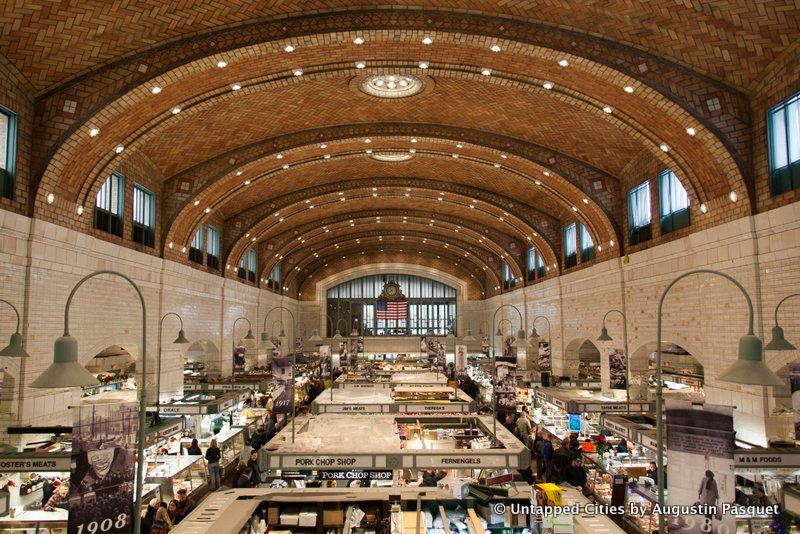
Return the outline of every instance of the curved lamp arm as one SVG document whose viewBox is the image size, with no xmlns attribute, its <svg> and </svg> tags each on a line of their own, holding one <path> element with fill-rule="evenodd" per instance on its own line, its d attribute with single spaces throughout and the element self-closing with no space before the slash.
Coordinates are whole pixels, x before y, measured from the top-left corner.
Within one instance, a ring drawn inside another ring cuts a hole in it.
<svg viewBox="0 0 800 534">
<path fill-rule="evenodd" d="M 498 324 L 498 329 L 499 331 L 501 327 L 504 323 L 508 323 L 513 329 L 513 324 L 511 320 L 506 318 L 503 318 Z M 501 330 L 501 334 L 502 336 L 502 332 Z"/>
<path fill-rule="evenodd" d="M 20 315 L 16 307 L 10 302 L 6 300 L 0 298 L 0 302 L 6 303 L 9 306 L 14 310 L 16 317 L 17 324 L 16 325 L 16 333 L 19 334 L 20 322 Z"/>
<path fill-rule="evenodd" d="M 146 376 L 146 308 L 144 298 L 138 286 L 127 276 L 115 271 L 105 270 L 92 273 L 84 277 L 75 285 L 70 294 L 65 305 L 64 336 L 69 336 L 69 309 L 76 291 L 87 281 L 96 276 L 107 274 L 120 277 L 127 281 L 136 291 L 142 306 L 142 364 L 141 369 L 142 381 L 139 392 L 139 422 L 137 430 L 137 459 L 139 463 L 143 463 L 144 455 L 146 400 L 146 386 L 145 382 Z M 142 464 L 136 466 L 136 497 L 133 515 L 133 532 L 139 532 L 141 528 L 141 507 L 143 476 Z"/>
<path fill-rule="evenodd" d="M 174 316 L 178 318 L 180 322 L 180 330 L 184 330 L 183 325 L 182 319 L 180 315 L 174 312 L 169 312 L 163 315 L 160 321 L 160 329 L 163 324 L 164 319 L 169 316 Z"/>
<path fill-rule="evenodd" d="M 275 324 L 280 324 L 280 328 L 285 331 L 285 326 L 282 321 L 281 319 L 276 319 L 278 320 L 273 321 L 271 328 L 271 335 L 274 337 Z"/>
<path fill-rule="evenodd" d="M 243 316 L 240 316 L 234 321 L 232 329 L 234 337 L 235 337 L 235 331 L 237 323 L 241 320 L 242 320 L 246 321 L 248 325 L 248 329 L 252 331 L 252 326 L 250 320 Z"/>
<path fill-rule="evenodd" d="M 627 320 L 626 315 L 621 311 L 617 309 L 611 309 L 604 315 L 602 323 L 604 328 L 605 327 L 605 323 L 607 316 L 613 312 L 619 313 L 622 317 L 624 322 L 625 321 Z"/>
<path fill-rule="evenodd" d="M 776 307 L 774 314 L 775 318 L 775 325 L 777 326 L 779 325 L 778 320 L 778 313 L 781 306 L 785 301 L 793 297 L 797 297 L 800 296 L 800 293 L 795 293 L 785 297 L 780 301 Z"/>
<path fill-rule="evenodd" d="M 284 310 L 288 313 L 291 318 L 293 330 L 296 330 L 296 325 L 294 316 L 292 312 L 287 308 L 283 306 L 275 306 L 266 314 L 264 319 L 263 330 L 266 331 L 267 319 L 271 313 L 277 310 Z"/>
<path fill-rule="evenodd" d="M 535 324 L 538 319 L 543 319 L 545 320 L 548 327 L 548 342 L 550 342 L 551 338 L 551 325 L 549 320 L 546 316 L 540 315 L 536 317 L 535 317 L 532 322 L 532 326 L 535 330 Z"/>
</svg>

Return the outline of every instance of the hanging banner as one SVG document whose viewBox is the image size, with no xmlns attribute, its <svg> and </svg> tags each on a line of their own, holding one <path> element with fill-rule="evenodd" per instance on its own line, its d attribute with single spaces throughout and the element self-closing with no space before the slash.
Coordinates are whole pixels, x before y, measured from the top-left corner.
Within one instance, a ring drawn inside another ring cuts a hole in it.
<svg viewBox="0 0 800 534">
<path fill-rule="evenodd" d="M 610 389 L 619 389 L 623 390 L 627 389 L 627 382 L 626 378 L 627 370 L 627 361 L 625 353 L 622 349 L 612 348 L 609 353 L 609 365 Z"/>
<path fill-rule="evenodd" d="M 331 378 L 332 374 L 332 370 L 331 345 L 319 345 L 320 363 L 320 374 L 323 381 Z"/>
<path fill-rule="evenodd" d="M 508 358 L 513 358 L 513 361 L 516 362 L 516 358 L 517 350 L 514 346 L 515 339 L 513 336 L 509 336 L 504 339 L 503 346 L 503 357 Z"/>
<path fill-rule="evenodd" d="M 75 408 L 73 418 L 72 465 L 68 498 L 69 505 L 68 534 L 80 534 L 91 532 L 101 532 L 119 534 L 131 533 L 134 492 L 136 439 L 138 424 L 138 403 L 117 400 L 93 403 L 84 402 Z"/>
<path fill-rule="evenodd" d="M 516 364 L 516 356 L 510 357 L 503 356 L 495 358 L 495 393 L 498 411 L 515 411 L 517 403 Z"/>
<path fill-rule="evenodd" d="M 446 369 L 446 349 L 444 344 L 437 342 L 437 352 L 436 356 L 437 362 L 437 366 L 442 369 Z"/>
<path fill-rule="evenodd" d="M 428 348 L 426 335 L 425 337 L 424 335 L 420 337 L 420 357 L 427 355 L 427 348 Z"/>
<path fill-rule="evenodd" d="M 233 373 L 236 374 L 245 372 L 245 362 L 246 348 L 241 340 L 238 345 L 235 347 L 233 355 Z"/>
<path fill-rule="evenodd" d="M 429 359 L 437 358 L 438 353 L 438 340 L 434 338 L 428 338 L 428 349 L 427 354 Z"/>
<path fill-rule="evenodd" d="M 364 352 L 364 339 L 363 337 L 359 337 L 358 339 L 358 343 L 357 352 L 361 354 L 365 353 Z"/>
<path fill-rule="evenodd" d="M 303 342 L 302 337 L 296 337 L 295 340 L 295 354 L 300 357 L 303 353 Z"/>
<path fill-rule="evenodd" d="M 685 533 L 736 532 L 736 516 L 729 513 L 722 514 L 723 504 L 732 504 L 735 498 L 733 407 L 728 406 L 697 405 L 687 401 L 667 401 L 666 408 L 667 444 L 668 506 L 691 506 L 690 512 L 666 516 L 668 531 Z"/>
<path fill-rule="evenodd" d="M 538 360 L 539 370 L 543 372 L 548 372 L 552 371 L 551 354 L 551 350 L 550 343 L 546 341 L 540 341 L 538 348 Z"/>
<path fill-rule="evenodd" d="M 282 354 L 282 343 L 280 338 L 274 338 L 273 337 L 272 342 L 274 346 L 273 353 L 272 351 L 273 358 L 280 358 Z"/>
<path fill-rule="evenodd" d="M 468 357 L 467 359 L 467 345 L 456 345 L 455 350 L 455 372 L 461 374 L 466 373 Z"/>
<path fill-rule="evenodd" d="M 489 341 L 487 336 L 483 336 L 481 342 L 481 346 L 482 352 L 485 356 L 490 354 L 490 350 Z"/>
<path fill-rule="evenodd" d="M 788 367 L 790 374 L 790 384 L 792 396 L 792 407 L 794 415 L 794 425 L 795 439 L 800 439 L 800 364 L 796 363 L 789 363 Z"/>
<path fill-rule="evenodd" d="M 353 337 L 348 339 L 348 353 L 351 367 L 355 367 L 357 364 L 359 350 L 358 349 L 358 338 Z"/>
<path fill-rule="evenodd" d="M 294 402 L 294 385 L 292 361 L 291 357 L 280 357 L 273 357 L 272 366 L 272 372 L 275 383 L 275 388 L 273 392 L 274 413 L 279 414 L 291 414 Z"/>
<path fill-rule="evenodd" d="M 347 342 L 343 340 L 339 342 L 338 350 L 339 362 L 338 366 L 347 365 L 348 361 L 347 352 Z"/>
</svg>

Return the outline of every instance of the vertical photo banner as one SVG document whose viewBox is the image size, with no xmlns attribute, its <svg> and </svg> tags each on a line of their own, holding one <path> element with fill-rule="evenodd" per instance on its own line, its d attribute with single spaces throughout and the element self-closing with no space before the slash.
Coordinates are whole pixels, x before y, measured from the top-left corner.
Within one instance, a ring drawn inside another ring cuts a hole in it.
<svg viewBox="0 0 800 534">
<path fill-rule="evenodd" d="M 484 335 L 481 340 L 481 350 L 484 355 L 489 355 L 490 353 L 490 347 L 488 338 L 489 337 Z"/>
<path fill-rule="evenodd" d="M 245 372 L 246 353 L 246 349 L 243 342 L 241 340 L 237 345 L 234 350 L 233 359 L 233 373 L 236 374 Z"/>
<path fill-rule="evenodd" d="M 504 356 L 495 358 L 495 392 L 498 411 L 515 411 L 517 406 L 516 361 L 516 356 L 508 357 Z"/>
<path fill-rule="evenodd" d="M 623 390 L 627 389 L 627 381 L 626 377 L 627 373 L 627 359 L 623 349 L 616 348 L 612 348 L 609 353 L 609 367 L 610 389 L 618 389 Z"/>
<path fill-rule="evenodd" d="M 552 371 L 551 350 L 550 343 L 546 341 L 540 341 L 538 348 L 538 362 L 539 370 L 543 372 L 548 372 Z"/>
<path fill-rule="evenodd" d="M 504 339 L 503 344 L 503 358 L 513 358 L 513 361 L 516 362 L 516 358 L 517 350 L 514 344 L 515 339 L 513 336 L 509 336 Z"/>
<path fill-rule="evenodd" d="M 427 339 L 424 335 L 420 337 L 420 358 L 421 358 L 427 355 Z"/>
<path fill-rule="evenodd" d="M 466 373 L 467 367 L 468 358 L 467 345 L 457 345 L 455 348 L 455 369 L 457 373 L 461 374 Z"/>
<path fill-rule="evenodd" d="M 320 373 L 322 381 L 331 379 L 332 375 L 332 360 L 331 345 L 319 345 L 320 363 Z"/>
<path fill-rule="evenodd" d="M 794 417 L 794 427 L 795 439 L 800 439 L 800 364 L 796 363 L 789 363 L 788 366 L 790 374 L 790 384 L 792 396 L 792 406 Z"/>
<path fill-rule="evenodd" d="M 338 357 L 339 359 L 338 366 L 343 366 L 348 364 L 347 345 L 347 341 L 343 340 L 339 342 L 338 351 Z"/>
<path fill-rule="evenodd" d="M 697 405 L 690 402 L 677 400 L 666 402 L 667 447 L 668 505 L 689 506 L 693 504 L 705 505 L 701 514 L 667 517 L 668 531 L 686 533 L 736 533 L 736 519 L 734 515 L 721 515 L 722 503 L 733 503 L 735 499 L 733 407 L 710 404 Z"/>
<path fill-rule="evenodd" d="M 282 343 L 280 338 L 273 338 L 272 340 L 274 347 L 272 355 L 273 355 L 273 358 L 280 358 L 282 355 Z"/>
<path fill-rule="evenodd" d="M 302 337 L 296 337 L 295 340 L 295 354 L 300 357 L 303 353 L 303 341 Z"/>
<path fill-rule="evenodd" d="M 428 344 L 427 355 L 429 359 L 435 359 L 438 354 L 438 340 L 434 338 L 428 338 Z"/>
<path fill-rule="evenodd" d="M 358 338 L 357 348 L 357 352 L 361 354 L 365 353 L 364 352 L 364 340 L 363 336 Z"/>
<path fill-rule="evenodd" d="M 135 469 L 136 437 L 138 425 L 138 403 L 119 400 L 93 403 L 85 402 L 74 408 L 73 417 L 72 467 L 70 476 L 68 534 L 80 534 L 90 532 L 100 532 L 120 534 L 133 532 L 132 513 L 141 513 L 133 510 Z"/>
<path fill-rule="evenodd" d="M 359 350 L 358 349 L 358 338 L 353 337 L 348 339 L 348 353 L 351 367 L 355 367 L 357 364 Z"/>
<path fill-rule="evenodd" d="M 273 392 L 273 396 L 274 406 L 273 411 L 277 414 L 291 414 L 294 402 L 294 380 L 292 362 L 292 358 L 287 356 L 280 356 L 273 358 L 272 367 L 273 378 L 275 382 L 275 388 Z"/>
<path fill-rule="evenodd" d="M 442 369 L 446 369 L 446 349 L 445 345 L 440 342 L 437 342 L 437 350 L 436 354 L 437 366 Z"/>
</svg>

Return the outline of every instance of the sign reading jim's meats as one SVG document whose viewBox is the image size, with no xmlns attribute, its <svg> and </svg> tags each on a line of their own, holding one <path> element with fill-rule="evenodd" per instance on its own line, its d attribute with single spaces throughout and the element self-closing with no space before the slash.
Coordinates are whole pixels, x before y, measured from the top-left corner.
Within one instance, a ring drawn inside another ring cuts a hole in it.
<svg viewBox="0 0 800 534">
<path fill-rule="evenodd" d="M 72 453 L 72 466 L 70 480 L 68 534 L 83 534 L 89 532 L 99 532 L 125 534 L 132 532 L 133 495 L 135 470 L 134 463 L 138 422 L 138 406 L 136 402 L 126 402 L 117 400 L 103 403 L 84 403 L 74 409 Z"/>
</svg>

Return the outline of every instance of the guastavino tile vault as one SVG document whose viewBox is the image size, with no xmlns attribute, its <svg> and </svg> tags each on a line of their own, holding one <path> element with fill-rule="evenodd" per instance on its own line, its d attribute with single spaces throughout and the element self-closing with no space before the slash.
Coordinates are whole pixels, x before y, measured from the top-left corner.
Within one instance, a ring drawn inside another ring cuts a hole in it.
<svg viewBox="0 0 800 534">
<path fill-rule="evenodd" d="M 800 362 L 800 135 L 800 10 L 796 1 L 639 2 L 430 0 L 405 2 L 144 0 L 67 2 L 21 0 L 2 6 L 0 27 L 0 532 L 357 534 L 784 533 L 800 530 Z"/>
</svg>

